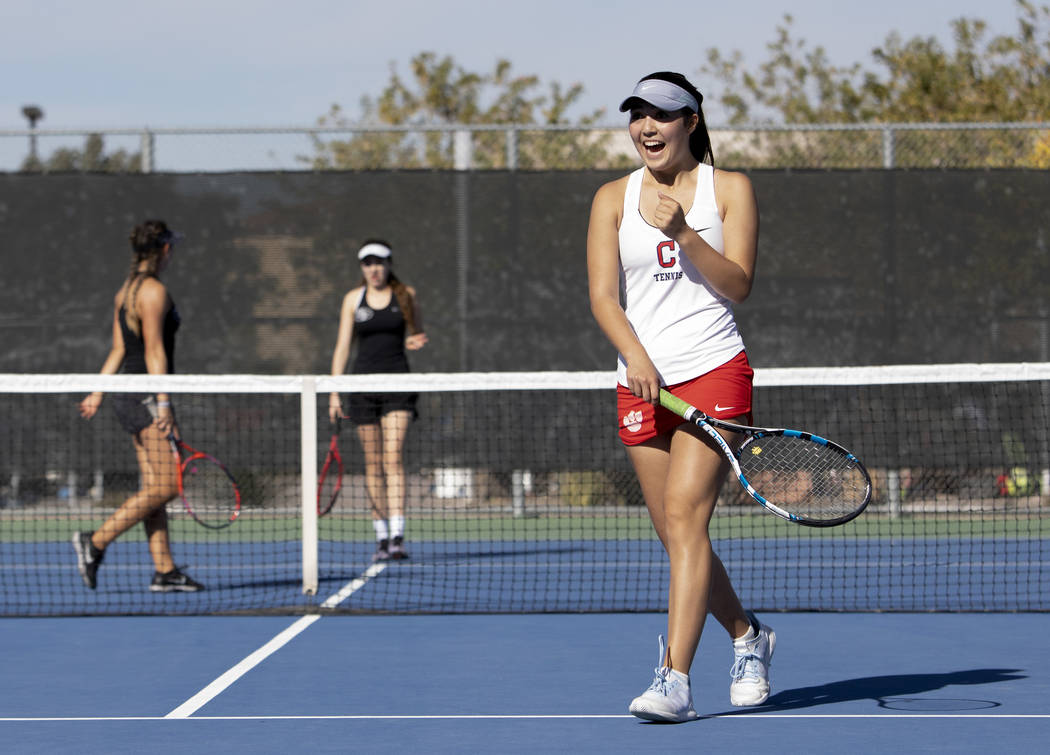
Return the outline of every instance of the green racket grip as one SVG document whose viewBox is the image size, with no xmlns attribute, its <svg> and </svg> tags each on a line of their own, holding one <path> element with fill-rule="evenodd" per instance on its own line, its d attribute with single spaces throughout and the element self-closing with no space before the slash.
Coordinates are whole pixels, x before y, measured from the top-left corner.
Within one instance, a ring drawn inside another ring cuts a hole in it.
<svg viewBox="0 0 1050 755">
<path fill-rule="evenodd" d="M 696 409 L 686 402 L 670 393 L 665 389 L 661 387 L 659 396 L 661 406 L 690 421 Z"/>
</svg>

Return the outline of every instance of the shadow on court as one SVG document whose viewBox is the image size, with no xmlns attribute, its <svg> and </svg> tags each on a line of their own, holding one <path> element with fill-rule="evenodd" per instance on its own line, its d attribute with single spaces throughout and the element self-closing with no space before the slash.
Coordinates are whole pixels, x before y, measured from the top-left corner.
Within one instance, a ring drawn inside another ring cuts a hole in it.
<svg viewBox="0 0 1050 755">
<path fill-rule="evenodd" d="M 578 546 L 550 544 L 538 544 L 534 546 L 512 546 L 499 548 L 481 549 L 477 548 L 462 550 L 450 550 L 443 552 L 427 553 L 422 557 L 416 557 L 415 562 L 423 564 L 475 560 L 496 560 L 506 558 L 523 557 L 537 557 L 580 553 L 582 549 Z"/>
<path fill-rule="evenodd" d="M 474 561 L 498 561 L 504 559 L 525 557 L 535 559 L 537 563 L 543 557 L 578 554 L 584 549 L 576 545 L 568 544 L 544 544 L 540 543 L 534 546 L 523 545 L 502 547 L 438 550 L 411 551 L 407 559 L 403 561 L 385 561 L 385 565 L 393 570 L 410 568 L 416 566 L 425 566 L 447 564 L 452 565 Z M 341 571 L 323 563 L 321 568 L 326 570 L 321 579 L 329 580 L 352 579 L 357 577 L 371 564 L 372 550 L 362 551 L 351 556 L 353 565 L 350 569 Z M 396 574 L 396 570 L 389 573 Z"/>
<path fill-rule="evenodd" d="M 771 696 L 766 704 L 745 710 L 735 710 L 717 715 L 744 715 L 755 712 L 766 713 L 800 709 L 850 701 L 871 700 L 884 708 L 900 708 L 896 701 L 891 703 L 887 699 L 926 693 L 958 685 L 982 685 L 1029 678 L 1018 669 L 974 669 L 947 673 L 890 675 L 865 677 L 782 691 Z M 929 701 L 938 710 L 967 710 L 977 708 L 998 707 L 1001 703 L 992 701 L 959 699 L 954 701 Z M 921 710 L 921 701 L 911 701 L 910 710 Z"/>
</svg>

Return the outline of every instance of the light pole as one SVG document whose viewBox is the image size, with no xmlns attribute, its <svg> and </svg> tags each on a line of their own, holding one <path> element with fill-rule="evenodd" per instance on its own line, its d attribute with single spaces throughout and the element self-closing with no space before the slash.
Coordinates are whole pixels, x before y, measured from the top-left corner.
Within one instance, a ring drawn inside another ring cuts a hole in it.
<svg viewBox="0 0 1050 755">
<path fill-rule="evenodd" d="M 37 121 L 41 120 L 44 116 L 44 112 L 38 105 L 27 105 L 22 108 L 22 113 L 29 122 L 30 136 L 30 152 L 29 161 L 34 165 L 38 162 L 37 153 L 37 145 L 35 129 Z"/>
</svg>

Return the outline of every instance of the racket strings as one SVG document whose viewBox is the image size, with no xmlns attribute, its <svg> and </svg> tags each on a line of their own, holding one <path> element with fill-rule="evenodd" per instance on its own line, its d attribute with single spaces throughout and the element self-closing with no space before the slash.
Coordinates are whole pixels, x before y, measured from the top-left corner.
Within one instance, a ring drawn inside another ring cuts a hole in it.
<svg viewBox="0 0 1050 755">
<path fill-rule="evenodd" d="M 238 497 L 233 481 L 222 465 L 209 458 L 203 457 L 186 460 L 183 469 L 183 497 L 185 504 L 195 518 L 203 524 L 215 527 L 223 526 L 230 522 L 238 507 Z"/>
<path fill-rule="evenodd" d="M 768 436 L 754 439 L 743 447 L 739 459 L 742 472 L 755 489 L 767 500 L 800 517 L 817 520 L 830 520 L 849 515 L 865 502 L 868 488 L 867 478 L 858 462 L 837 448 L 803 438 L 790 436 Z"/>
</svg>

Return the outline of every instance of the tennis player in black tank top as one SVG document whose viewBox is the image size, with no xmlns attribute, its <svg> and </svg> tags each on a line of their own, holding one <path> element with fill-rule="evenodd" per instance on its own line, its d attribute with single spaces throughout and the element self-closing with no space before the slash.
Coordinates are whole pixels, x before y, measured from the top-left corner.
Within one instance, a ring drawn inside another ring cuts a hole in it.
<svg viewBox="0 0 1050 755">
<path fill-rule="evenodd" d="M 177 495 L 177 472 L 167 436 L 177 430 L 169 394 L 153 394 L 116 394 L 112 401 L 119 423 L 132 437 L 140 470 L 141 488 L 130 497 L 95 531 L 73 533 L 73 544 L 80 573 L 86 586 L 95 590 L 98 570 L 107 547 L 123 533 L 139 522 L 143 523 L 155 570 L 149 589 L 154 592 L 196 592 L 203 587 L 177 568 L 172 558 L 165 505 Z M 174 344 L 180 318 L 172 300 L 159 277 L 169 262 L 178 236 L 159 220 L 150 220 L 134 228 L 130 236 L 133 253 L 131 272 L 114 299 L 113 338 L 111 350 L 101 370 L 101 374 L 166 374 L 174 372 Z M 84 398 L 80 405 L 81 416 L 88 420 L 96 414 L 102 400 L 102 392 L 95 392 Z M 153 402 L 156 419 L 146 406 Z"/>
<path fill-rule="evenodd" d="M 118 372 L 122 374 L 148 374 L 147 368 L 145 341 L 141 333 L 132 328 L 128 321 L 134 316 L 128 313 L 129 303 L 137 300 L 139 289 L 148 274 L 136 274 L 124 288 L 124 299 L 117 314 L 124 347 L 124 357 Z M 144 402 L 151 397 L 145 394 L 117 393 L 110 399 L 117 418 L 124 430 L 134 436 L 153 423 L 154 419 Z M 173 301 L 164 318 L 162 328 L 162 340 L 169 374 L 175 373 L 174 360 L 175 335 L 181 320 Z"/>
<path fill-rule="evenodd" d="M 406 323 L 395 296 L 391 295 L 386 305 L 376 308 L 371 307 L 366 300 L 362 300 L 356 309 L 354 326 L 357 339 L 357 351 L 352 368 L 353 374 L 386 373 L 404 373 L 410 371 L 404 344 L 405 340 Z M 352 418 L 354 413 L 352 404 L 351 409 Z"/>
<path fill-rule="evenodd" d="M 426 344 L 427 338 L 422 329 L 422 317 L 414 289 L 401 283 L 391 271 L 391 247 L 385 241 L 373 240 L 365 243 L 357 253 L 363 276 L 362 284 L 345 294 L 341 310 L 339 331 L 332 359 L 332 375 L 341 375 L 346 369 L 353 341 L 357 340 L 357 352 L 351 369 L 354 374 L 384 374 L 409 372 L 406 350 L 418 350 Z M 373 560 L 399 560 L 409 557 L 404 546 L 405 500 L 405 479 L 403 463 L 403 445 L 409 424 L 416 416 L 417 394 L 401 393 L 351 394 L 345 415 L 339 393 L 331 393 L 329 405 L 330 419 L 348 418 L 354 423 L 365 454 L 366 485 L 371 503 L 377 546 Z"/>
</svg>

